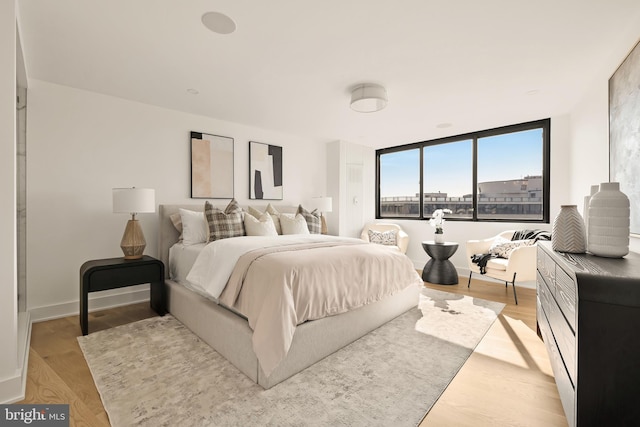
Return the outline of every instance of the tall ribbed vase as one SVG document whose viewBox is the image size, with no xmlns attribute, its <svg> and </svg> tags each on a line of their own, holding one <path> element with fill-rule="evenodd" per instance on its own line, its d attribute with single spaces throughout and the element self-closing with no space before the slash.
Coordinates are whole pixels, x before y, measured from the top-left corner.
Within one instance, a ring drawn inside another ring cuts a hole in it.
<svg viewBox="0 0 640 427">
<path fill-rule="evenodd" d="M 619 189 L 619 182 L 602 183 L 598 192 L 590 198 L 588 225 L 588 249 L 592 254 L 603 257 L 618 258 L 625 257 L 629 252 L 630 218 L 630 205 L 628 197 Z"/>
<path fill-rule="evenodd" d="M 586 238 L 587 244 L 587 248 L 588 246 L 588 219 L 589 217 L 588 212 L 590 200 L 599 190 L 599 185 L 591 185 L 590 189 L 590 193 L 589 195 L 584 197 L 584 205 L 582 213 L 585 223 Z"/>
<path fill-rule="evenodd" d="M 552 249 L 559 252 L 578 253 L 584 253 L 586 250 L 586 236 L 584 220 L 577 209 L 577 205 L 562 205 L 560 211 L 554 220 L 552 228 Z"/>
</svg>

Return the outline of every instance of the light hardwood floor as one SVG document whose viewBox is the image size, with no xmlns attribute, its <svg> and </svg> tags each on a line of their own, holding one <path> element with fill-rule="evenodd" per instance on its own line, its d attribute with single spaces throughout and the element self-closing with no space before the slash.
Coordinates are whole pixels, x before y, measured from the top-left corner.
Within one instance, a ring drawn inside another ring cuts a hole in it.
<svg viewBox="0 0 640 427">
<path fill-rule="evenodd" d="M 514 302 L 512 286 L 505 288 L 504 284 L 480 281 L 474 278 L 467 289 L 467 278 L 460 277 L 460 284 L 451 286 L 424 284 L 430 288 L 505 303 L 505 308 L 453 380 L 420 425 L 425 426 L 568 426 L 557 390 L 545 346 L 536 333 L 536 294 L 535 289 L 517 287 L 518 305 Z"/>
<path fill-rule="evenodd" d="M 468 360 L 421 424 L 427 426 L 567 426 L 544 345 L 536 335 L 535 306 L 535 289 L 518 288 L 519 305 L 515 306 L 511 287 L 508 292 L 503 285 L 473 279 L 470 290 L 466 288 L 467 279 L 461 276 L 459 285 L 449 286 L 424 284 L 430 288 L 506 303 L 506 307 Z M 34 324 L 32 330 L 26 397 L 21 403 L 70 403 L 71 425 L 109 426 L 108 418 L 76 339 L 81 333 L 77 316 L 63 318 Z M 94 332 L 156 315 L 146 302 L 93 313 L 89 315 L 89 331 Z"/>
</svg>

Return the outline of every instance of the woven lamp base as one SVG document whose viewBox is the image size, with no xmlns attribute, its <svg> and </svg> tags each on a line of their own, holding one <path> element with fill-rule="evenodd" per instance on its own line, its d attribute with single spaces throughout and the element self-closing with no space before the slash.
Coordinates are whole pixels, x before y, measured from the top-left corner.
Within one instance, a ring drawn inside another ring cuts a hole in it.
<svg viewBox="0 0 640 427">
<path fill-rule="evenodd" d="M 121 242 L 120 246 L 124 254 L 124 259 L 138 259 L 142 258 L 146 243 L 143 233 L 138 221 L 134 219 L 130 219 L 127 223 Z"/>
</svg>

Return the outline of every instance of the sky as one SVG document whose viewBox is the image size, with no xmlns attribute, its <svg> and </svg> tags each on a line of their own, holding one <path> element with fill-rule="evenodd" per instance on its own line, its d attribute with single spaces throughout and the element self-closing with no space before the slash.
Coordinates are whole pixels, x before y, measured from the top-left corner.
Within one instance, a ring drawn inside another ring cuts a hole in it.
<svg viewBox="0 0 640 427">
<path fill-rule="evenodd" d="M 478 182 L 519 179 L 529 175 L 542 175 L 542 128 L 478 139 Z M 458 197 L 472 192 L 472 140 L 465 140 L 457 142 L 425 147 L 425 185 L 424 192 L 447 193 L 449 197 Z M 381 196 L 415 196 L 419 191 L 419 149 L 386 154 L 380 157 L 381 171 Z"/>
</svg>

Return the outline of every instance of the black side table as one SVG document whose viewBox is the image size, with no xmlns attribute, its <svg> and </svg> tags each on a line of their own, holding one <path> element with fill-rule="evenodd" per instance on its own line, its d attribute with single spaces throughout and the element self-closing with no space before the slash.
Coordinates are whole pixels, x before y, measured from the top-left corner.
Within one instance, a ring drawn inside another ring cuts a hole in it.
<svg viewBox="0 0 640 427">
<path fill-rule="evenodd" d="M 437 243 L 433 241 L 423 241 L 422 246 L 425 251 L 431 258 L 426 264 L 423 269 L 422 276 L 423 281 L 436 284 L 451 285 L 458 283 L 458 274 L 454 266 L 449 259 L 458 249 L 458 243 L 453 242 Z"/>
<path fill-rule="evenodd" d="M 166 296 L 164 278 L 164 265 L 160 260 L 145 255 L 139 260 L 126 260 L 122 257 L 87 261 L 80 267 L 80 323 L 83 335 L 88 335 L 88 293 L 98 291 L 113 289 L 146 283 L 150 283 L 150 293 L 151 307 L 162 317 L 166 312 Z"/>
</svg>

